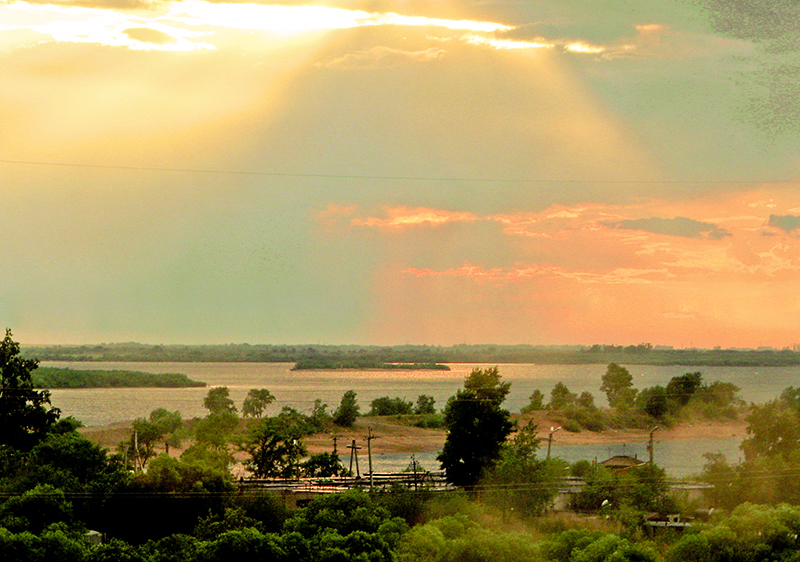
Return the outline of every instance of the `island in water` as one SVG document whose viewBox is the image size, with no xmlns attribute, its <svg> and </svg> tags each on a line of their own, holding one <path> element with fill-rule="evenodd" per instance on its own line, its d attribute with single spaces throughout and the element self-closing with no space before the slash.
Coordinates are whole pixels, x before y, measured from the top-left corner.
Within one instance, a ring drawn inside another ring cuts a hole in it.
<svg viewBox="0 0 800 562">
<path fill-rule="evenodd" d="M 206 383 L 190 379 L 185 374 L 177 373 L 168 373 L 158 374 L 124 370 L 79 370 L 67 368 L 45 367 L 40 367 L 31 374 L 34 387 L 51 389 L 62 388 L 127 388 L 141 387 L 168 388 L 205 387 Z"/>
</svg>

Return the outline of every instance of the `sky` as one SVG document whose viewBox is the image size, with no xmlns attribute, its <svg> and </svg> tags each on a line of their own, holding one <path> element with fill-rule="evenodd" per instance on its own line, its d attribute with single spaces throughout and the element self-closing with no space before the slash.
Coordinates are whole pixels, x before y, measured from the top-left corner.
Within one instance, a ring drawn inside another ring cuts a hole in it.
<svg viewBox="0 0 800 562">
<path fill-rule="evenodd" d="M 680 347 L 785 347 L 800 344 L 800 3 L 795 0 L 473 0 L 340 0 L 265 2 L 106 0 L 0 1 L 0 319 L 21 343 L 90 343 L 136 341 L 144 343 L 503 344 L 652 344 Z"/>
</svg>

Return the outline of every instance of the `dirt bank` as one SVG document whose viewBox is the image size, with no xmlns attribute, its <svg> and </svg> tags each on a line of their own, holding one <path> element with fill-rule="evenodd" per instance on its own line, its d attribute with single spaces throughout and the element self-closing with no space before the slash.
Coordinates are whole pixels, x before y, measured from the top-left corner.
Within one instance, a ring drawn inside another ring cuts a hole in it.
<svg viewBox="0 0 800 562">
<path fill-rule="evenodd" d="M 401 424 L 390 417 L 359 417 L 353 428 L 335 428 L 331 431 L 310 436 L 304 439 L 310 453 L 332 451 L 335 436 L 339 452 L 346 453 L 346 446 L 352 443 L 353 438 L 366 451 L 367 439 L 370 429 L 374 437 L 372 448 L 374 454 L 433 452 L 440 451 L 447 435 L 443 430 L 417 428 Z M 742 439 L 746 438 L 746 422 L 742 420 L 727 420 L 723 421 L 703 421 L 681 424 L 671 428 L 659 427 L 658 436 L 659 441 L 724 438 L 734 437 Z M 610 430 L 602 432 L 582 431 L 576 434 L 561 430 L 553 437 L 561 445 L 579 445 L 640 443 L 648 441 L 647 430 Z M 79 430 L 83 435 L 104 447 L 114 450 L 119 443 L 131 435 L 131 422 L 120 422 L 104 426 L 83 428 Z M 539 436 L 546 438 L 551 427 L 557 427 L 559 423 L 550 419 L 547 412 L 539 412 L 534 416 L 540 430 Z M 171 449 L 171 453 L 180 454 L 181 449 Z"/>
</svg>

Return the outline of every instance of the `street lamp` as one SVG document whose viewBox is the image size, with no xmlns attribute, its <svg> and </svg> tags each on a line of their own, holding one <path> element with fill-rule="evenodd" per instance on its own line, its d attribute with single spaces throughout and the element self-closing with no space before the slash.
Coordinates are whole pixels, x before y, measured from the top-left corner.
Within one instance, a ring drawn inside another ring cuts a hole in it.
<svg viewBox="0 0 800 562">
<path fill-rule="evenodd" d="M 554 428 L 552 427 L 551 426 L 548 438 L 547 459 L 550 459 L 551 448 L 553 436 L 554 433 L 561 429 L 561 426 L 559 426 Z"/>
</svg>

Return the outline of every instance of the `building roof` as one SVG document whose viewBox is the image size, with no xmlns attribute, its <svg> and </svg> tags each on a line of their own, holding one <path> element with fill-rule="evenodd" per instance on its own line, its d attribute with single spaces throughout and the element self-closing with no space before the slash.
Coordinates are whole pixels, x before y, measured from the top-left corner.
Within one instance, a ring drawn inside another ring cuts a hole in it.
<svg viewBox="0 0 800 562">
<path fill-rule="evenodd" d="M 638 458 L 625 455 L 617 455 L 599 463 L 598 464 L 612 470 L 621 470 L 637 466 L 644 464 L 644 461 L 638 459 Z"/>
</svg>

